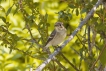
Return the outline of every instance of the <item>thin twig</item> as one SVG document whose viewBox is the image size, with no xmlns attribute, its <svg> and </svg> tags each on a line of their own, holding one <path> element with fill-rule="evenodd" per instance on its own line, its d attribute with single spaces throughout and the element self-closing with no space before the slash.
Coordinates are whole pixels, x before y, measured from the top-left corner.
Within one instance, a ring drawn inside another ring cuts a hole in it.
<svg viewBox="0 0 106 71">
<path fill-rule="evenodd" d="M 90 38 L 90 26 L 88 26 L 88 44 L 89 54 L 91 57 L 92 50 Z"/>
<path fill-rule="evenodd" d="M 90 69 L 90 71 L 92 71 L 92 70 L 94 67 L 96 63 L 97 63 L 105 49 L 106 49 L 106 42 L 105 44 L 100 53 L 100 54 L 96 60 L 92 65 Z"/>
<path fill-rule="evenodd" d="M 26 23 L 26 27 L 28 30 L 32 39 L 33 39 L 33 36 L 31 30 L 29 26 L 30 25 Z"/>
<path fill-rule="evenodd" d="M 86 48 L 85 43 L 82 42 L 78 35 L 76 35 L 81 44 Z"/>
<path fill-rule="evenodd" d="M 36 43 L 36 44 L 38 47 L 42 47 L 43 46 L 39 44 L 34 38 L 31 31 L 30 27 L 26 22 L 26 27 L 28 30 L 30 34 L 31 38 L 31 42 Z"/>
<path fill-rule="evenodd" d="M 18 4 L 19 4 L 21 12 L 23 13 L 24 21 L 25 19 L 26 24 L 25 24 L 27 29 L 28 29 L 29 32 L 31 37 L 31 42 L 36 43 L 39 47 L 43 46 L 41 45 L 35 40 L 33 36 L 29 25 L 27 20 L 29 20 L 25 17 L 29 15 L 27 13 L 23 8 L 22 1 L 24 0 L 19 0 Z"/>
<path fill-rule="evenodd" d="M 71 63 L 63 54 L 64 53 L 60 53 L 60 54 L 71 66 L 77 71 L 79 71 L 76 66 Z"/>
<path fill-rule="evenodd" d="M 60 62 L 60 60 L 59 62 L 56 58 L 54 61 L 61 67 L 65 70 L 63 71 L 68 71 Z"/>
<path fill-rule="evenodd" d="M 38 67 L 37 67 L 35 71 L 42 71 L 42 70 L 53 58 L 55 56 L 63 49 L 61 48 L 65 48 L 63 47 L 70 42 L 78 32 L 82 27 L 92 16 L 96 10 L 99 5 L 101 4 L 101 0 L 98 0 L 98 2 L 96 4 L 87 15 L 83 21 L 81 21 L 79 27 L 78 25 L 78 29 L 77 27 L 74 32 L 73 31 L 72 35 L 70 35 L 68 39 L 58 48 L 51 54 L 49 56 L 47 59 L 48 60 L 46 60 Z"/>
</svg>

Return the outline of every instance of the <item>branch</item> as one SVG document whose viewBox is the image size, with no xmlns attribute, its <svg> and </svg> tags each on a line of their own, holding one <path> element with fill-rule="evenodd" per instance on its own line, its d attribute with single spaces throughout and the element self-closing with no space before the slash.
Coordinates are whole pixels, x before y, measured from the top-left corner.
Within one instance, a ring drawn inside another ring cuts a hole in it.
<svg viewBox="0 0 106 71">
<path fill-rule="evenodd" d="M 92 53 L 91 55 L 92 51 L 92 50 L 90 38 L 90 26 L 88 26 L 88 44 L 89 54 L 91 57 Z"/>
<path fill-rule="evenodd" d="M 26 27 L 28 30 L 32 39 L 34 39 L 30 28 L 28 23 L 26 23 Z"/>
<path fill-rule="evenodd" d="M 42 71 L 42 70 L 53 58 L 55 56 L 63 49 L 61 48 L 65 48 L 63 47 L 70 42 L 77 33 L 82 27 L 90 18 L 96 10 L 99 5 L 101 4 L 101 0 L 98 0 L 98 1 L 95 5 L 87 15 L 83 21 L 81 21 L 79 27 L 78 25 L 78 29 L 77 27 L 74 32 L 73 31 L 72 35 L 70 35 L 68 39 L 58 48 L 51 54 L 49 56 L 38 68 L 37 67 L 35 71 Z"/>
<path fill-rule="evenodd" d="M 73 67 L 76 71 L 81 71 L 79 70 L 78 70 L 76 66 L 71 63 L 63 54 L 64 53 L 60 53 L 61 56 Z"/>
<path fill-rule="evenodd" d="M 64 69 L 64 71 L 69 71 L 60 63 L 61 62 L 56 59 L 53 60 L 58 64 L 58 65 Z"/>
</svg>

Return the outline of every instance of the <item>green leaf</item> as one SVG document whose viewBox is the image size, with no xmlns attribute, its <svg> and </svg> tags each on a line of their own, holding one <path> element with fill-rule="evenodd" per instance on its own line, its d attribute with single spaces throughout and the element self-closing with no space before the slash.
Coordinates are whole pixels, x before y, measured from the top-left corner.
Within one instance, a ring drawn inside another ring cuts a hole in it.
<svg viewBox="0 0 106 71">
<path fill-rule="evenodd" d="M 106 65 L 106 46 L 102 53 L 100 57 L 100 60 L 103 65 Z"/>
<path fill-rule="evenodd" d="M 87 12 L 87 9 L 85 8 L 81 10 L 80 14 L 84 14 L 83 13 Z"/>
<path fill-rule="evenodd" d="M 7 10 L 6 15 L 7 17 L 11 11 L 13 6 L 14 6 L 14 4 Z"/>
<path fill-rule="evenodd" d="M 78 17 L 79 14 L 78 7 L 76 10 L 76 14 Z"/>
<path fill-rule="evenodd" d="M 12 60 L 14 60 L 18 59 L 22 57 L 22 54 L 16 53 L 18 54 L 15 54 L 12 58 Z"/>
<path fill-rule="evenodd" d="M 106 25 L 102 23 L 98 23 L 95 25 L 97 32 L 106 31 L 105 28 L 106 30 Z"/>
<path fill-rule="evenodd" d="M 0 11 L 5 12 L 5 10 L 1 5 L 0 7 Z"/>
<path fill-rule="evenodd" d="M 72 14 L 68 14 L 68 16 L 71 20 L 72 18 Z"/>
<path fill-rule="evenodd" d="M 6 21 L 5 17 L 0 16 L 0 17 L 5 24 L 6 22 Z"/>
<path fill-rule="evenodd" d="M 69 7 L 73 9 L 73 8 L 77 8 L 72 4 L 69 4 Z"/>
<path fill-rule="evenodd" d="M 48 16 L 47 12 L 44 17 L 45 21 L 47 21 L 48 17 Z"/>
<path fill-rule="evenodd" d="M 9 53 L 13 52 L 12 51 L 12 48 L 11 47 Z"/>
<path fill-rule="evenodd" d="M 17 12 L 19 8 L 20 7 L 17 7 L 14 12 L 13 14 L 14 16 Z"/>
</svg>

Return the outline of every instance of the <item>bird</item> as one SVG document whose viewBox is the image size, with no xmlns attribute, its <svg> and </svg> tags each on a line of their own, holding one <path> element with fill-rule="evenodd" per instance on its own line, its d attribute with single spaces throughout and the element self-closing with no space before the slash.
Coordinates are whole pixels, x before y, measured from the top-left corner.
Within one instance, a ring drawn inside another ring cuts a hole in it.
<svg viewBox="0 0 106 71">
<path fill-rule="evenodd" d="M 66 35 L 66 31 L 67 31 L 65 27 L 64 27 L 62 22 L 56 22 L 54 26 L 54 29 L 50 35 L 44 47 L 43 46 L 43 51 L 47 51 L 48 47 L 53 46 L 57 46 L 59 44 L 65 39 Z"/>
</svg>

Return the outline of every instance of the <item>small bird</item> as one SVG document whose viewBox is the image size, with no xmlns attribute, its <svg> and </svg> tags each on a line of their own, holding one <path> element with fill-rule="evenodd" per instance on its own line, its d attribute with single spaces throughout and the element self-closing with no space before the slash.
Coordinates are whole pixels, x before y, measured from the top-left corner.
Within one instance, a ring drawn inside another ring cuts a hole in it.
<svg viewBox="0 0 106 71">
<path fill-rule="evenodd" d="M 47 41 L 45 46 L 43 47 L 43 51 L 46 51 L 47 50 L 49 46 L 56 46 L 62 42 L 66 36 L 66 28 L 64 27 L 62 22 L 56 22 L 54 26 L 55 29 L 54 30 L 49 37 Z"/>
</svg>

